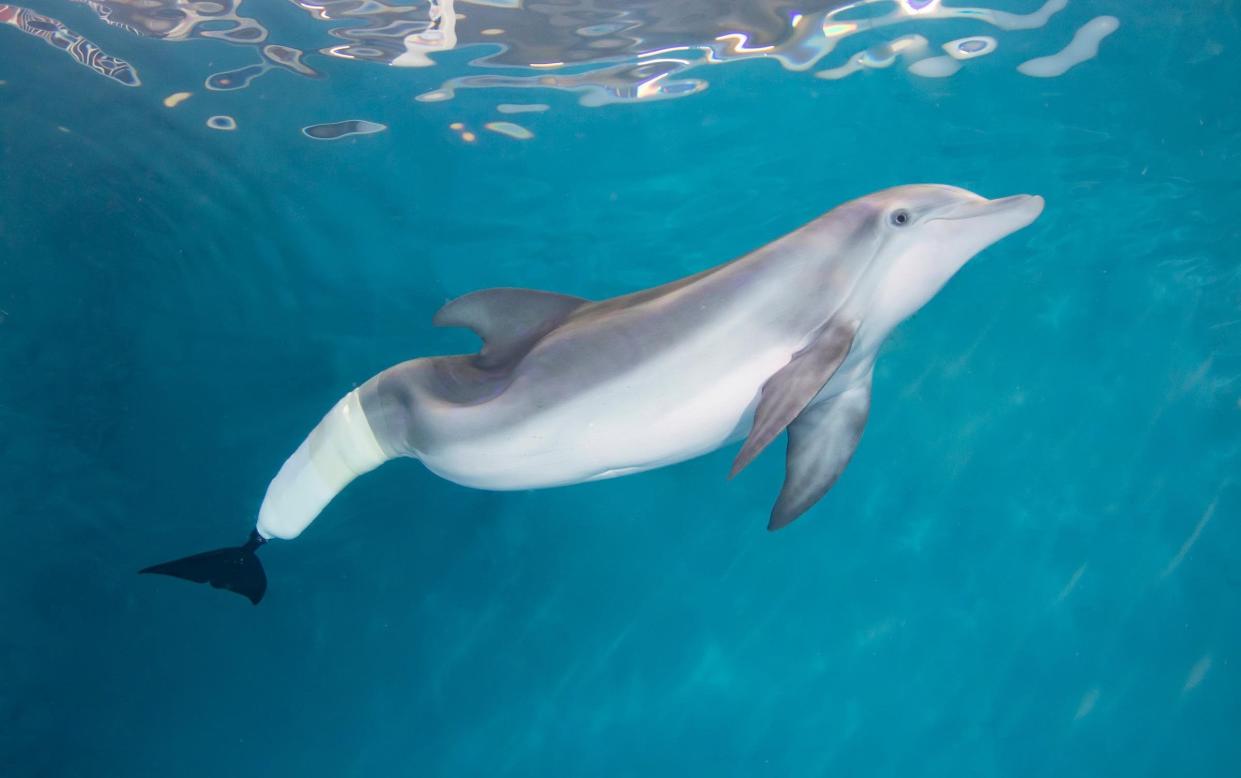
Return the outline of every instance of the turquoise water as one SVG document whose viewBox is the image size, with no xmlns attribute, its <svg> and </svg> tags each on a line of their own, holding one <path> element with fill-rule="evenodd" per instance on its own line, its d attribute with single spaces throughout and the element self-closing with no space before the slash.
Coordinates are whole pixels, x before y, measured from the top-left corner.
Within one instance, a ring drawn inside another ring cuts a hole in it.
<svg viewBox="0 0 1241 778">
<path fill-rule="evenodd" d="M 102 22 L 99 3 L 23 0 L 128 66 L 103 76 L 16 26 L 0 24 L 0 667 L 0 772 L 18 776 L 731 775 L 1235 775 L 1241 755 L 1241 527 L 1241 93 L 1236 87 L 1241 10 L 1233 1 L 1073 0 L 1040 28 L 1004 30 L 973 18 L 920 18 L 852 35 L 804 71 L 781 64 L 796 12 L 821 13 L 833 3 L 645 4 L 618 58 L 589 63 L 596 31 L 553 37 L 573 25 L 530 22 L 558 6 L 578 24 L 618 18 L 570 10 L 622 2 L 507 8 L 457 1 L 457 48 L 431 53 L 431 68 L 388 67 L 396 54 L 292 3 L 246 4 L 239 10 L 321 77 L 274 65 L 241 90 L 209 91 L 206 79 L 261 62 L 257 48 L 198 35 L 227 27 L 217 21 L 172 41 Z M 383 368 L 414 356 L 474 350 L 470 334 L 429 324 L 443 300 L 485 286 L 526 286 L 600 299 L 656 285 L 755 249 L 845 200 L 895 184 L 950 183 L 993 197 L 1032 191 L 1048 200 L 1043 217 L 974 260 L 882 350 L 867 434 L 839 485 L 803 519 L 775 534 L 763 530 L 784 469 L 776 450 L 728 482 L 732 449 L 643 475 L 547 491 L 488 494 L 440 481 L 411 460 L 390 464 L 352 484 L 300 539 L 263 549 L 271 590 L 258 608 L 228 593 L 134 572 L 157 561 L 242 540 L 274 472 L 338 397 Z M 906 59 L 830 79 L 813 75 L 907 33 L 928 38 L 928 60 L 948 40 L 987 34 L 999 45 L 944 79 L 914 75 Z M 1081 25 L 1103 14 L 1121 21 L 1095 57 L 1054 78 L 1028 78 L 1016 66 L 1062 49 Z M 637 54 L 680 44 L 699 46 L 649 87 Z M 386 125 L 376 133 L 315 141 L 302 127 L 355 119 Z M 483 36 L 507 44 L 498 64 L 477 63 Z M 483 127 L 510 120 L 534 135 L 522 141 Z M 570 74 L 573 89 L 529 87 L 549 73 Z M 1039 2 L 990 0 L 988 7 L 1028 14 Z M 711 59 L 698 44 L 743 29 Z M 499 103 L 548 105 L 544 112 L 500 114 Z M 891 5 L 845 11 L 843 20 L 873 18 Z M 208 128 L 210 116 L 232 117 L 235 131 Z"/>
</svg>

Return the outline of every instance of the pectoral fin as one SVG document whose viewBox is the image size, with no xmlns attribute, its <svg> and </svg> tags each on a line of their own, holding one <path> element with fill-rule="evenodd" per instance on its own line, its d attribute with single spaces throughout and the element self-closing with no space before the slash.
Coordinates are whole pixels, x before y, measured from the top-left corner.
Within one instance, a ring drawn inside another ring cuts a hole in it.
<svg viewBox="0 0 1241 778">
<path fill-rule="evenodd" d="M 836 482 L 851 458 L 862 435 L 870 404 L 871 381 L 869 373 L 865 379 L 854 384 L 840 394 L 804 410 L 789 427 L 785 482 L 772 512 L 768 529 L 773 531 L 789 524 L 815 504 Z"/>
<path fill-rule="evenodd" d="M 832 321 L 828 323 L 813 342 L 795 355 L 787 365 L 767 380 L 763 387 L 751 430 L 732 466 L 730 478 L 740 472 L 800 414 L 834 374 L 849 352 L 856 329 L 856 322 L 842 323 Z"/>
</svg>

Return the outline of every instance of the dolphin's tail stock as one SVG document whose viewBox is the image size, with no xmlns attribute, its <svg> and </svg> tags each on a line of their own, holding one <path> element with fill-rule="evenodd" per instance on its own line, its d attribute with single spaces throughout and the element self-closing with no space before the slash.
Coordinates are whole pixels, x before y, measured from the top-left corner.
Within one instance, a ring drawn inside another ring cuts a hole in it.
<svg viewBox="0 0 1241 778">
<path fill-rule="evenodd" d="M 256 606 L 265 594 L 267 582 L 261 563 L 256 554 L 257 549 L 267 541 L 254 529 L 244 545 L 213 550 L 145 568 L 139 573 L 166 575 L 200 583 L 206 583 L 216 588 L 232 591 L 248 598 Z"/>
<path fill-rule="evenodd" d="M 266 590 L 266 577 L 256 554 L 258 548 L 271 538 L 292 539 L 298 536 L 340 491 L 355 478 L 392 458 L 379 444 L 363 411 L 358 390 L 353 390 L 336 404 L 285 463 L 270 484 L 260 509 L 257 525 L 244 545 L 205 552 L 146 568 L 139 572 L 168 575 L 239 593 L 258 605 Z"/>
</svg>

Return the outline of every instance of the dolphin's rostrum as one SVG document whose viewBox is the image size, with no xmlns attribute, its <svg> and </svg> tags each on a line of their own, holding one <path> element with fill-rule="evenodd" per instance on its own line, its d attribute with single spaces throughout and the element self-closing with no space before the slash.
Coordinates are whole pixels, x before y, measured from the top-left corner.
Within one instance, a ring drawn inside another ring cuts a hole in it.
<svg viewBox="0 0 1241 778">
<path fill-rule="evenodd" d="M 889 189 L 843 204 L 803 227 L 737 260 L 666 285 L 599 302 L 554 293 L 519 289 L 486 289 L 451 301 L 436 314 L 435 325 L 469 327 L 484 341 L 478 354 L 414 359 L 387 369 L 345 396 L 311 432 L 269 485 L 252 538 L 245 546 L 200 554 L 146 569 L 240 592 L 257 604 L 267 585 L 255 552 L 266 538 L 296 538 L 347 483 L 393 457 L 414 457 L 442 478 L 479 489 L 510 490 L 565 485 L 631 474 L 693 458 L 744 438 L 732 467 L 734 476 L 787 428 L 786 479 L 770 517 L 769 529 L 783 528 L 815 504 L 837 480 L 858 445 L 868 413 L 875 353 L 892 328 L 920 308 L 977 252 L 1037 219 L 1043 199 L 1025 194 L 991 201 L 956 187 L 914 184 Z"/>
</svg>

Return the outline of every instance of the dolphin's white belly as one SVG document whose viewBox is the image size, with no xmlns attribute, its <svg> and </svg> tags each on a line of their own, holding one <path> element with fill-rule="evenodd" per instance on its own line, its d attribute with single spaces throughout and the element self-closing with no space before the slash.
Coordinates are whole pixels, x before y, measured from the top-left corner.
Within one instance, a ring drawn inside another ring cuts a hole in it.
<svg viewBox="0 0 1241 778">
<path fill-rule="evenodd" d="M 507 490 L 550 487 L 624 475 L 683 461 L 709 452 L 746 435 L 763 384 L 789 360 L 797 345 L 777 346 L 739 355 L 736 349 L 718 349 L 699 343 L 685 345 L 526 419 L 493 432 L 437 445 L 434 451 L 420 452 L 420 460 L 437 475 L 473 488 Z"/>
</svg>

